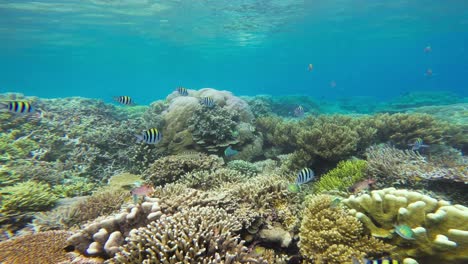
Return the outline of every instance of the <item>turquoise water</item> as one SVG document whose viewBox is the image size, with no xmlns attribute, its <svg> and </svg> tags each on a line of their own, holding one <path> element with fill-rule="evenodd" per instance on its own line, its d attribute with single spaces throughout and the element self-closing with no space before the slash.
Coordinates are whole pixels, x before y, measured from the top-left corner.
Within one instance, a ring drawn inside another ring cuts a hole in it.
<svg viewBox="0 0 468 264">
<path fill-rule="evenodd" d="M 22 1 L 0 1 L 0 92 L 16 92 L 43 97 L 83 96 L 108 100 L 115 95 L 131 95 L 138 103 L 147 103 L 163 98 L 179 85 L 194 89 L 209 87 L 233 91 L 236 95 L 270 94 L 274 95 L 299 94 L 331 99 L 355 96 L 373 96 L 384 99 L 412 91 L 449 91 L 467 97 L 468 75 L 468 2 L 463 0 L 434 1 L 430 0 L 396 1 L 365 1 L 361 0 L 317 1 L 237 1 L 129 1 L 94 0 L 80 1 Z M 433 69 L 433 77 L 424 76 L 427 69 Z M 433 52 L 425 53 L 423 49 L 430 44 Z M 311 73 L 306 69 L 309 62 L 315 66 Z M 329 86 L 332 81 L 336 82 L 336 87 Z"/>
</svg>

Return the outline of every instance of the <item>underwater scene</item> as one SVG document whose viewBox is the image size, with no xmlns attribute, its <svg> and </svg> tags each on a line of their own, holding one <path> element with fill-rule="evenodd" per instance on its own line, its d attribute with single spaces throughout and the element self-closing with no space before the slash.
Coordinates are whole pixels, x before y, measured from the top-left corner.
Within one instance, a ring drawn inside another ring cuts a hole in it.
<svg viewBox="0 0 468 264">
<path fill-rule="evenodd" d="M 467 0 L 308 0 L 30 0 L 0 1 L 0 264 L 192 263 L 329 264 L 468 264 L 468 4 Z"/>
</svg>

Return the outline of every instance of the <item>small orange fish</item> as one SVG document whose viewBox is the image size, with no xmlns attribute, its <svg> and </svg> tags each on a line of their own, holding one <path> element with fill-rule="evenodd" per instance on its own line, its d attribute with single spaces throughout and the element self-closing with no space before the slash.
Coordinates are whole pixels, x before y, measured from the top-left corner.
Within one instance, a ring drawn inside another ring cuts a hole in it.
<svg viewBox="0 0 468 264">
<path fill-rule="evenodd" d="M 308 71 L 312 71 L 313 69 L 313 64 L 309 64 L 308 67 Z"/>
<path fill-rule="evenodd" d="M 135 196 L 148 196 L 152 195 L 155 191 L 155 190 L 152 185 L 145 184 L 143 185 L 142 185 L 133 189 L 132 189 L 130 193 Z"/>
<path fill-rule="evenodd" d="M 370 189 L 372 186 L 372 185 L 376 183 L 376 180 L 372 179 L 367 179 L 356 183 L 349 188 L 349 191 L 354 193 L 358 193 L 364 190 Z"/>
</svg>

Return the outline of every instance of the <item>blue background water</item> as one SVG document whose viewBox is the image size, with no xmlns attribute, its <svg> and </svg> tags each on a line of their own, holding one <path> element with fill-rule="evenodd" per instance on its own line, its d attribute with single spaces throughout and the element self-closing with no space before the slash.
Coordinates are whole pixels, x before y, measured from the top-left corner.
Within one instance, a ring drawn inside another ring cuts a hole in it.
<svg viewBox="0 0 468 264">
<path fill-rule="evenodd" d="M 196 89 L 207 87 L 230 90 L 239 95 L 270 94 L 276 95 L 301 94 L 317 97 L 336 98 L 351 96 L 375 96 L 382 100 L 409 91 L 451 91 L 463 96 L 468 96 L 468 0 L 373 0 L 329 0 L 311 1 L 275 0 L 241 1 L 237 0 L 185 1 L 110 0 L 18 1 L 0 1 L 0 92 L 17 92 L 44 97 L 80 96 L 101 98 L 106 100 L 115 95 L 131 95 L 140 104 L 163 98 L 178 86 Z M 430 67 L 435 75 L 428 79 L 424 73 Z M 427 44 L 433 48 L 431 53 L 423 52 Z M 306 69 L 309 63 L 315 65 L 312 73 Z M 338 85 L 334 88 L 329 86 L 332 80 Z"/>
</svg>

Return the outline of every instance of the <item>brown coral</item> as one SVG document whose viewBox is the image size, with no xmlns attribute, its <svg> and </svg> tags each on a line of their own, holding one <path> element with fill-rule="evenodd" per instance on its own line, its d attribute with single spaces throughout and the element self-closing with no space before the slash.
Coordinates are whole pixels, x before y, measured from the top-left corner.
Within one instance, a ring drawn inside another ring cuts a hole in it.
<svg viewBox="0 0 468 264">
<path fill-rule="evenodd" d="M 375 238 L 364 235 L 364 230 L 362 224 L 354 217 L 350 215 L 340 207 L 332 206 L 333 197 L 324 195 L 309 197 L 306 203 L 306 207 L 301 225 L 299 234 L 300 238 L 299 246 L 301 254 L 307 259 L 319 264 L 334 263 L 350 263 L 353 257 L 360 259 L 368 255 L 380 254 L 390 251 L 392 247 Z"/>
<path fill-rule="evenodd" d="M 193 207 L 170 216 L 161 218 L 145 227 L 134 231 L 128 239 L 128 243 L 122 248 L 121 252 L 117 254 L 111 263 L 176 263 L 190 261 L 190 263 L 212 263 L 216 260 L 225 263 L 231 263 L 235 261 L 242 261 L 247 255 L 247 248 L 243 246 L 243 242 L 238 240 L 240 238 L 232 233 L 240 229 L 240 225 L 223 210 L 210 207 Z"/>
<path fill-rule="evenodd" d="M 225 163 L 222 159 L 214 155 L 208 155 L 200 153 L 189 153 L 187 154 L 173 155 L 164 157 L 157 160 L 148 168 L 144 174 L 146 180 L 151 182 L 156 186 L 174 182 L 179 179 L 185 174 L 189 172 L 208 170 L 212 170 L 220 167 Z"/>
<path fill-rule="evenodd" d="M 0 243 L 0 263 L 57 263 L 61 261 L 67 260 L 66 253 L 68 253 L 64 250 L 65 240 L 72 234 L 64 231 L 48 231 L 19 237 L 9 240 Z"/>
</svg>

